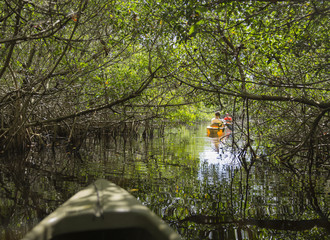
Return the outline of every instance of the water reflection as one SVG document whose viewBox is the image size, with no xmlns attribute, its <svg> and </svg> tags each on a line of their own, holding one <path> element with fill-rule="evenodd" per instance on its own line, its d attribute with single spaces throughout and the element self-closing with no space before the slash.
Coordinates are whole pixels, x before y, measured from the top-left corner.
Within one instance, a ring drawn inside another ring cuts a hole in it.
<svg viewBox="0 0 330 240">
<path fill-rule="evenodd" d="M 128 190 L 143 203 L 164 219 L 186 239 L 327 239 L 329 226 L 328 220 L 319 216 L 329 216 L 329 194 L 327 194 L 328 173 L 320 172 L 311 176 L 311 183 L 308 176 L 294 174 L 278 165 L 272 165 L 261 157 L 256 160 L 248 173 L 241 165 L 240 152 L 233 153 L 230 137 L 225 142 L 206 137 L 205 128 L 207 124 L 202 124 L 194 128 L 184 128 L 168 129 L 164 138 L 155 136 L 154 139 L 136 139 L 110 138 L 106 135 L 99 138 L 89 138 L 81 148 L 78 155 L 68 153 L 64 147 L 59 143 L 55 150 L 45 148 L 42 152 L 32 152 L 20 159 L 1 159 L 0 166 L 1 173 L 0 182 L 0 204 L 1 239 L 20 239 L 26 231 L 75 193 L 98 178 L 105 178 Z"/>
<path fill-rule="evenodd" d="M 199 157 L 200 161 L 199 174 L 199 178 L 198 178 L 201 182 L 206 181 L 209 183 L 216 182 L 219 180 L 226 180 L 230 179 L 233 171 L 240 166 L 239 162 L 237 158 L 233 152 L 231 147 L 228 142 L 224 141 L 224 139 L 216 138 L 205 138 L 205 142 L 210 142 L 204 146 L 204 150 L 200 152 Z"/>
</svg>

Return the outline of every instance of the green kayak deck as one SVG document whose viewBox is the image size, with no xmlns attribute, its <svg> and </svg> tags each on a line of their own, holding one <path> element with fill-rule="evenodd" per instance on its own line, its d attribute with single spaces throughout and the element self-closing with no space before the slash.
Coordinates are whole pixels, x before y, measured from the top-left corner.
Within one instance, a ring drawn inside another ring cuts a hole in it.
<svg viewBox="0 0 330 240">
<path fill-rule="evenodd" d="M 167 240 L 181 239 L 179 235 L 162 220 L 149 209 L 141 204 L 137 199 L 125 190 L 114 184 L 105 180 L 101 179 L 90 185 L 76 194 L 56 210 L 44 219 L 25 236 L 22 240 L 42 240 L 77 239 L 81 240 L 86 239 L 125 239 L 147 240 L 152 239 Z"/>
</svg>

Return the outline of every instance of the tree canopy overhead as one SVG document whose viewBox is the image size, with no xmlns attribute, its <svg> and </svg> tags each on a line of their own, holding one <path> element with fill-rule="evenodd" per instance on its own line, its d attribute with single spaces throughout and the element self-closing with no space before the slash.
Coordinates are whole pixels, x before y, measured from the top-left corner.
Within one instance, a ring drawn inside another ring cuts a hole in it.
<svg viewBox="0 0 330 240">
<path fill-rule="evenodd" d="M 256 136 L 271 137 L 275 143 L 300 141 L 293 146 L 296 150 L 316 141 L 326 142 L 329 138 L 329 112 L 330 108 L 329 93 L 329 17 L 330 5 L 328 1 L 179 1 L 125 1 L 81 0 L 69 1 L 7 0 L 0 3 L 0 72 L 1 140 L 4 150 L 10 148 L 18 149 L 35 137 L 55 126 L 66 127 L 70 133 L 76 125 L 87 127 L 110 121 L 112 125 L 130 122 L 140 123 L 160 119 L 164 122 L 175 120 L 193 122 L 200 116 L 199 112 L 207 108 L 230 111 L 240 125 L 239 132 L 251 140 L 257 140 L 250 135 L 251 128 Z M 282 156 L 288 156 L 288 152 L 284 151 Z"/>
</svg>

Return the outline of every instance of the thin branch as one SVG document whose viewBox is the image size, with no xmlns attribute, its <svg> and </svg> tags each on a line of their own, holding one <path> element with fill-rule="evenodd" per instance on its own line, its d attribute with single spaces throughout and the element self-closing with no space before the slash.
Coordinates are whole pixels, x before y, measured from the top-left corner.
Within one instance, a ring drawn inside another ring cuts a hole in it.
<svg viewBox="0 0 330 240">
<path fill-rule="evenodd" d="M 26 128 L 27 127 L 37 126 L 50 123 L 60 122 L 63 121 L 67 119 L 70 119 L 78 117 L 92 113 L 100 111 L 104 109 L 110 109 L 115 106 L 128 101 L 129 100 L 137 97 L 147 88 L 154 78 L 154 76 L 158 70 L 162 68 L 162 64 L 143 82 L 138 90 L 132 93 L 126 97 L 124 97 L 113 102 L 93 108 L 82 111 L 68 115 L 60 117 L 54 119 L 50 119 L 42 121 L 38 121 L 30 123 L 31 124 L 26 124 Z"/>
</svg>

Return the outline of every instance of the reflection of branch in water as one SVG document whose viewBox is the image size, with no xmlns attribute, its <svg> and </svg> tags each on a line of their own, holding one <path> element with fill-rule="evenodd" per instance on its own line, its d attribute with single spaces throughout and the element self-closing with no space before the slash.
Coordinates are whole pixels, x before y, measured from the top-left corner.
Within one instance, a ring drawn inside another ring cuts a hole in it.
<svg viewBox="0 0 330 240">
<path fill-rule="evenodd" d="M 267 220 L 251 219 L 237 220 L 239 221 L 233 220 L 223 220 L 225 216 L 216 217 L 212 216 L 200 215 L 193 215 L 185 218 L 179 221 L 179 223 L 188 222 L 193 222 L 199 224 L 223 225 L 228 224 L 252 225 L 262 228 L 278 230 L 302 231 L 311 229 L 315 226 L 325 228 L 329 233 L 330 229 L 330 225 L 329 221 L 322 219 L 300 220 Z"/>
<path fill-rule="evenodd" d="M 215 152 L 219 153 L 219 147 L 220 143 L 221 143 L 219 138 L 213 138 L 211 139 L 212 143 L 212 150 Z"/>
</svg>

